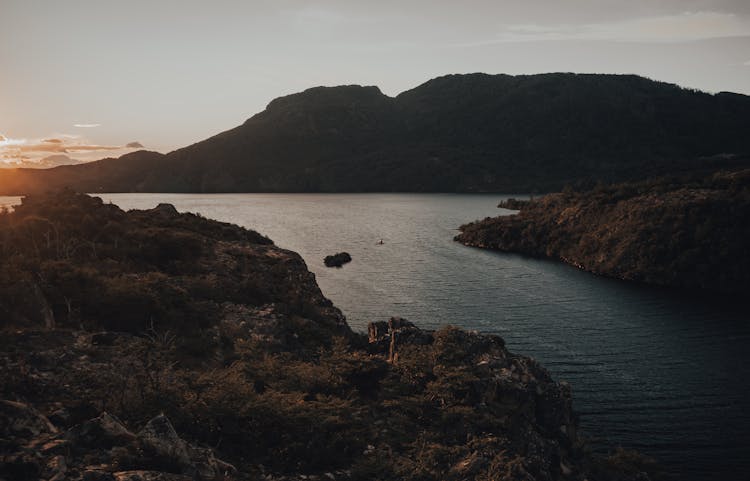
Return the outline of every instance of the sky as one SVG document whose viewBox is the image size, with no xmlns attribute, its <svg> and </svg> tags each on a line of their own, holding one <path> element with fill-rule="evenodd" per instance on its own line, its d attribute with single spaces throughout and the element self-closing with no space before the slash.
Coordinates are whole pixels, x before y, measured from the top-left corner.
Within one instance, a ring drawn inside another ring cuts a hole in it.
<svg viewBox="0 0 750 481">
<path fill-rule="evenodd" d="M 442 74 L 475 72 L 525 74 L 552 72 L 630 73 L 711 92 L 728 91 L 750 94 L 750 0 L 465 0 L 460 2 L 433 0 L 328 0 L 211 0 L 0 0 L 0 165 L 43 167 L 120 155 L 139 148 L 167 152 L 236 126 L 265 107 L 273 98 L 320 85 L 377 85 L 385 93 L 392 96 Z"/>
</svg>

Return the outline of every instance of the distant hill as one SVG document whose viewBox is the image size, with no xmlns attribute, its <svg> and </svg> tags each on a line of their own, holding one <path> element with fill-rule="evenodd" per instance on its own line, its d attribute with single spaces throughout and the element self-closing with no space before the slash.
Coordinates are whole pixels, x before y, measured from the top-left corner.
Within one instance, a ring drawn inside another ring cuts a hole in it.
<svg viewBox="0 0 750 481">
<path fill-rule="evenodd" d="M 746 162 L 742 156 L 750 153 L 750 97 L 731 93 L 709 94 L 632 75 L 612 75 L 559 73 L 522 76 L 475 74 L 442 76 L 392 98 L 382 94 L 377 87 L 345 86 L 315 88 L 273 100 L 266 109 L 235 128 L 163 156 L 142 151 L 88 165 L 54 169 L 44 172 L 0 172 L 0 192 L 7 194 L 36 190 L 42 186 L 65 186 L 90 191 L 232 192 L 447 191 L 520 191 L 557 189 L 567 183 L 584 180 L 620 181 L 709 167 L 724 167 Z"/>
<path fill-rule="evenodd" d="M 0 194 L 9 195 L 16 195 L 54 190 L 63 187 L 69 187 L 82 192 L 128 192 L 141 190 L 140 186 L 149 178 L 149 172 L 167 156 L 156 152 L 136 151 L 117 158 L 107 158 L 85 164 L 67 165 L 46 169 L 21 168 L 17 169 L 0 169 Z"/>
</svg>

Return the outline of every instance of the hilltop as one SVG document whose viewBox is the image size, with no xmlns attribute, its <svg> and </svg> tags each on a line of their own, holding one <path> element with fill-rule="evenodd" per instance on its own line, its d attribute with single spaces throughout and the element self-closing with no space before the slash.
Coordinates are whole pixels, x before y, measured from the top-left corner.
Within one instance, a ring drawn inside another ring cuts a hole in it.
<svg viewBox="0 0 750 481">
<path fill-rule="evenodd" d="M 391 98 L 375 87 L 349 86 L 313 88 L 271 101 L 265 109 L 237 127 L 165 155 L 139 151 L 120 158 L 41 171 L 20 170 L 0 172 L 0 193 L 11 195 L 64 186 L 88 192 L 347 192 L 406 191 L 410 192 L 547 191 L 561 188 L 566 183 L 584 180 L 621 181 L 694 170 L 746 164 L 750 146 L 746 125 L 750 125 L 750 97 L 726 92 L 710 94 L 631 75 L 553 73 L 520 76 L 476 74 L 441 76 Z"/>
</svg>

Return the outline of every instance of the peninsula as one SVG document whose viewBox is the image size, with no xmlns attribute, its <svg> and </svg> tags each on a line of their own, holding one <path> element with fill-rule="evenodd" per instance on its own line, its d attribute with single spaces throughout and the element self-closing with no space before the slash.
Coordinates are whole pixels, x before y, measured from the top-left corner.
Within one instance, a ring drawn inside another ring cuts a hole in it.
<svg viewBox="0 0 750 481">
<path fill-rule="evenodd" d="M 750 169 L 740 169 L 713 173 L 663 177 L 646 181 L 598 186 L 580 191 L 569 188 L 563 192 L 547 195 L 519 205 L 520 213 L 486 219 L 461 226 L 461 232 L 455 239 L 465 245 L 557 259 L 585 270 L 605 276 L 663 286 L 729 293 L 750 293 L 750 253 L 746 247 L 750 233 Z"/>
</svg>

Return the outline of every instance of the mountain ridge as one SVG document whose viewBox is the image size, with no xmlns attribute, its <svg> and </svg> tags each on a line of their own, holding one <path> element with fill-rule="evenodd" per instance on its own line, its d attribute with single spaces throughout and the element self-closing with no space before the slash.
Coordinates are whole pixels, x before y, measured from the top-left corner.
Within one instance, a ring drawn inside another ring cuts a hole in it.
<svg viewBox="0 0 750 481">
<path fill-rule="evenodd" d="M 750 149 L 746 126 L 750 124 L 750 97 L 732 93 L 711 94 L 631 75 L 557 73 L 513 76 L 475 73 L 440 76 L 390 98 L 374 86 L 315 87 L 274 99 L 264 109 L 236 127 L 161 156 L 139 150 L 114 161 L 46 173 L 0 172 L 0 194 L 16 194 L 66 186 L 79 190 L 91 187 L 94 177 L 101 184 L 93 191 L 148 192 L 346 192 L 404 191 L 423 192 L 479 192 L 558 189 L 565 184 L 580 181 L 623 181 L 687 170 L 710 168 L 719 159 L 724 164 L 745 163 Z"/>
</svg>

